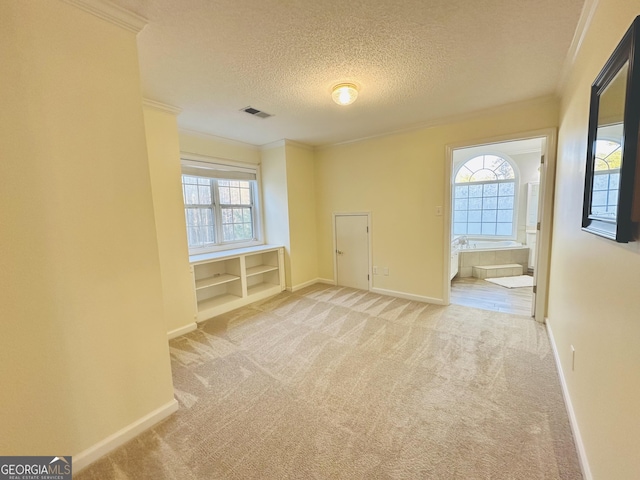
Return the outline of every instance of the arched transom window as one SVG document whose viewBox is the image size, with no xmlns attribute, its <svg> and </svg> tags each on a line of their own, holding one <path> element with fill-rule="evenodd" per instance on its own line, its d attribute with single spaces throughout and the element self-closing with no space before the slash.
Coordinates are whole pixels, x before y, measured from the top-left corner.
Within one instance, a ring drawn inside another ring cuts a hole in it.
<svg viewBox="0 0 640 480">
<path fill-rule="evenodd" d="M 617 210 L 619 190 L 620 172 L 622 157 L 622 151 L 621 144 L 615 141 L 603 140 L 596 140 L 592 202 L 591 213 L 599 216 L 615 218 Z"/>
<path fill-rule="evenodd" d="M 453 235 L 493 236 L 508 237 L 514 236 L 515 197 L 517 179 L 515 171 L 509 160 L 495 155 L 481 155 L 470 159 L 461 165 L 455 174 L 454 189 L 454 206 Z"/>
</svg>

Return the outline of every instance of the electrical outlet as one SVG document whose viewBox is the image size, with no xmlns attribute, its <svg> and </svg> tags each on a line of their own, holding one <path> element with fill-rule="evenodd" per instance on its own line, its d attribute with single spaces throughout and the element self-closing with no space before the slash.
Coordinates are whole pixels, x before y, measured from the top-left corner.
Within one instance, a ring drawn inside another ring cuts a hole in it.
<svg viewBox="0 0 640 480">
<path fill-rule="evenodd" d="M 384 276 L 388 276 L 389 274 L 389 269 L 388 267 L 384 267 L 383 270 Z"/>
<path fill-rule="evenodd" d="M 374 275 L 378 275 L 379 274 L 378 267 L 379 266 L 374 266 L 373 269 L 373 273 Z"/>
<path fill-rule="evenodd" d="M 573 345 L 570 345 L 572 356 L 572 371 L 576 370 L 575 369 L 575 349 Z"/>
</svg>

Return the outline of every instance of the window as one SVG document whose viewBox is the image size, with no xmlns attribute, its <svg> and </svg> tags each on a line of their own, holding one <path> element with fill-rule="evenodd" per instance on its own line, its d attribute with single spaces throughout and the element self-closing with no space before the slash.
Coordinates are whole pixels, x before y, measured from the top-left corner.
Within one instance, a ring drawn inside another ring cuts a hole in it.
<svg viewBox="0 0 640 480">
<path fill-rule="evenodd" d="M 615 141 L 605 140 L 596 140 L 595 144 L 595 158 L 592 197 L 591 213 L 600 217 L 610 218 L 615 219 L 617 212 L 617 208 L 619 192 L 620 172 L 622 157 L 622 151 L 621 144 Z"/>
<path fill-rule="evenodd" d="M 183 160 L 182 173 L 182 184 L 189 253 L 202 253 L 210 251 L 260 244 L 259 221 L 256 169 Z"/>
<path fill-rule="evenodd" d="M 514 237 L 514 228 L 516 189 L 516 177 L 514 169 L 510 162 L 504 158 L 494 155 L 479 155 L 462 164 L 456 173 L 454 183 L 454 202 L 453 235 L 489 236 Z"/>
</svg>

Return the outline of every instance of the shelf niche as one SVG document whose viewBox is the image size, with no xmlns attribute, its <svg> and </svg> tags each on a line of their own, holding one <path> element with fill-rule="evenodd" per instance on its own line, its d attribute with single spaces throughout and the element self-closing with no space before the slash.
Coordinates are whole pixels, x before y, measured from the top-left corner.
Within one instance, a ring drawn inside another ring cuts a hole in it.
<svg viewBox="0 0 640 480">
<path fill-rule="evenodd" d="M 200 264 L 194 267 L 194 277 L 197 305 L 198 311 L 203 311 L 221 306 L 238 299 L 242 298 L 241 270 L 239 257 L 230 259 Z"/>
<path fill-rule="evenodd" d="M 280 293 L 284 288 L 284 251 L 282 247 L 262 246 L 233 251 L 191 256 L 197 311 L 196 320 L 200 322 L 247 304 Z"/>
<path fill-rule="evenodd" d="M 245 260 L 246 264 L 247 285 L 248 295 L 254 295 L 271 289 L 275 286 L 280 284 L 278 258 L 278 251 L 271 251 L 247 256 Z"/>
</svg>

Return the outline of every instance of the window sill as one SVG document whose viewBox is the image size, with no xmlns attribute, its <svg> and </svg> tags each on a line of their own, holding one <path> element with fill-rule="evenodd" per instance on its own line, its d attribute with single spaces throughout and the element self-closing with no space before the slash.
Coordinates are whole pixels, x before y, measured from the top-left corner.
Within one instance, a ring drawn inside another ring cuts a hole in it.
<svg viewBox="0 0 640 480">
<path fill-rule="evenodd" d="M 260 245 L 219 251 L 190 255 L 189 258 L 189 264 L 196 264 L 213 260 L 231 258 L 254 253 L 260 253 L 281 248 L 281 245 L 272 245 L 264 244 Z"/>
<path fill-rule="evenodd" d="M 247 247 L 260 246 L 265 244 L 262 240 L 252 240 L 250 241 L 243 241 L 211 245 L 207 247 L 190 249 L 189 252 L 189 256 L 193 256 L 205 254 L 229 251 L 241 249 Z"/>
</svg>

